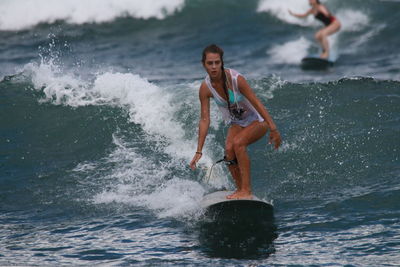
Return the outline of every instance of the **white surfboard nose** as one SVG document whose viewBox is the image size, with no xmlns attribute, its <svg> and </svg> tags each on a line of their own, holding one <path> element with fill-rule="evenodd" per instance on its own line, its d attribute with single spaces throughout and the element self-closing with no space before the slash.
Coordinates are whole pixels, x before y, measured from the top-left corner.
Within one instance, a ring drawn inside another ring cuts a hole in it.
<svg viewBox="0 0 400 267">
<path fill-rule="evenodd" d="M 251 199 L 227 199 L 227 196 L 233 193 L 233 191 L 217 191 L 215 192 L 214 192 L 204 196 L 200 204 L 202 208 L 207 208 L 213 205 L 220 203 L 228 202 L 241 201 L 247 201 L 262 202 L 266 204 L 266 205 L 273 206 L 269 203 L 261 200 L 253 194 Z"/>
</svg>

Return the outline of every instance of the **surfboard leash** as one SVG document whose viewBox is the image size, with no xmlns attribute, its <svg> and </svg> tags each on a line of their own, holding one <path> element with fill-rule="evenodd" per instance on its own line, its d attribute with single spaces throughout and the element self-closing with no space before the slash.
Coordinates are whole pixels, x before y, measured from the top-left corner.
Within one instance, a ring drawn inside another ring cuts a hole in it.
<svg viewBox="0 0 400 267">
<path fill-rule="evenodd" d="M 215 165 L 220 163 L 224 161 L 225 161 L 225 156 L 224 158 L 217 161 L 213 163 L 210 169 L 210 171 L 206 180 L 207 184 L 208 183 L 211 177 L 212 171 Z"/>
</svg>

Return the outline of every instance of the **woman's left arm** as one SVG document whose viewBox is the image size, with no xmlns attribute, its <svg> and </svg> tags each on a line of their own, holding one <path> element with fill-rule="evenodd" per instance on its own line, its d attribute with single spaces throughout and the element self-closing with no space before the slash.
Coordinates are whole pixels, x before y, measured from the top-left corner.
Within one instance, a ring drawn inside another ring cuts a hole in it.
<svg viewBox="0 0 400 267">
<path fill-rule="evenodd" d="M 276 126 L 266 107 L 265 107 L 255 94 L 243 76 L 239 75 L 238 80 L 238 86 L 240 91 L 249 101 L 259 113 L 263 118 L 268 125 L 268 126 L 270 130 L 270 142 L 272 142 L 275 144 L 275 148 L 279 147 L 281 143 L 281 138 Z"/>
</svg>

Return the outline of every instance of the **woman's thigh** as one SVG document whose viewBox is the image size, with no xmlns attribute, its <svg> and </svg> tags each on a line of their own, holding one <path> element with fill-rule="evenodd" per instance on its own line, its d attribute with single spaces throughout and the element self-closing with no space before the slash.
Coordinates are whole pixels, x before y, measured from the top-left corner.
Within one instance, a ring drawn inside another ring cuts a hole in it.
<svg viewBox="0 0 400 267">
<path fill-rule="evenodd" d="M 268 129 L 268 123 L 264 122 L 255 121 L 248 126 L 242 129 L 235 137 L 233 141 L 235 146 L 236 145 L 242 145 L 247 146 L 257 141 L 266 134 L 266 133 Z"/>
<path fill-rule="evenodd" d="M 231 159 L 235 157 L 234 154 L 233 148 L 235 136 L 236 137 L 244 128 L 238 125 L 234 124 L 233 125 L 232 124 L 228 130 L 228 131 L 225 144 L 226 155 L 228 159 Z"/>
<path fill-rule="evenodd" d="M 321 30 L 321 33 L 326 36 L 328 36 L 332 34 L 333 34 L 339 30 L 341 26 L 339 21 L 335 20 L 335 21 L 326 27 Z"/>
<path fill-rule="evenodd" d="M 227 154 L 229 154 L 233 152 L 235 146 L 239 145 L 242 146 L 247 146 L 255 142 L 265 135 L 268 129 L 268 123 L 264 122 L 255 121 L 246 127 L 242 127 L 238 125 L 233 125 L 229 128 L 226 141 L 226 150 Z M 227 155 L 227 156 L 231 157 L 231 155 Z"/>
</svg>

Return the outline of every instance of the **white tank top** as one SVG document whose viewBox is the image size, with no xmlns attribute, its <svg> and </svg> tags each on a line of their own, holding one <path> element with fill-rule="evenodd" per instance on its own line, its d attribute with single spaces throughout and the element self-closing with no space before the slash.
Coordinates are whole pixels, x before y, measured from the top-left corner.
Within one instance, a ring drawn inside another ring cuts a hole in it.
<svg viewBox="0 0 400 267">
<path fill-rule="evenodd" d="M 240 73 L 232 69 L 227 69 L 230 73 L 232 80 L 231 84 L 232 88 L 228 88 L 229 99 L 230 105 L 230 112 L 229 110 L 227 101 L 219 95 L 215 89 L 212 85 L 209 75 L 206 76 L 205 81 L 208 87 L 212 94 L 215 101 L 219 108 L 226 123 L 237 124 L 243 127 L 247 127 L 249 125 L 254 121 L 258 120 L 260 122 L 264 121 L 263 117 L 260 115 L 254 107 L 245 96 L 241 94 L 239 89 L 237 80 Z"/>
</svg>

